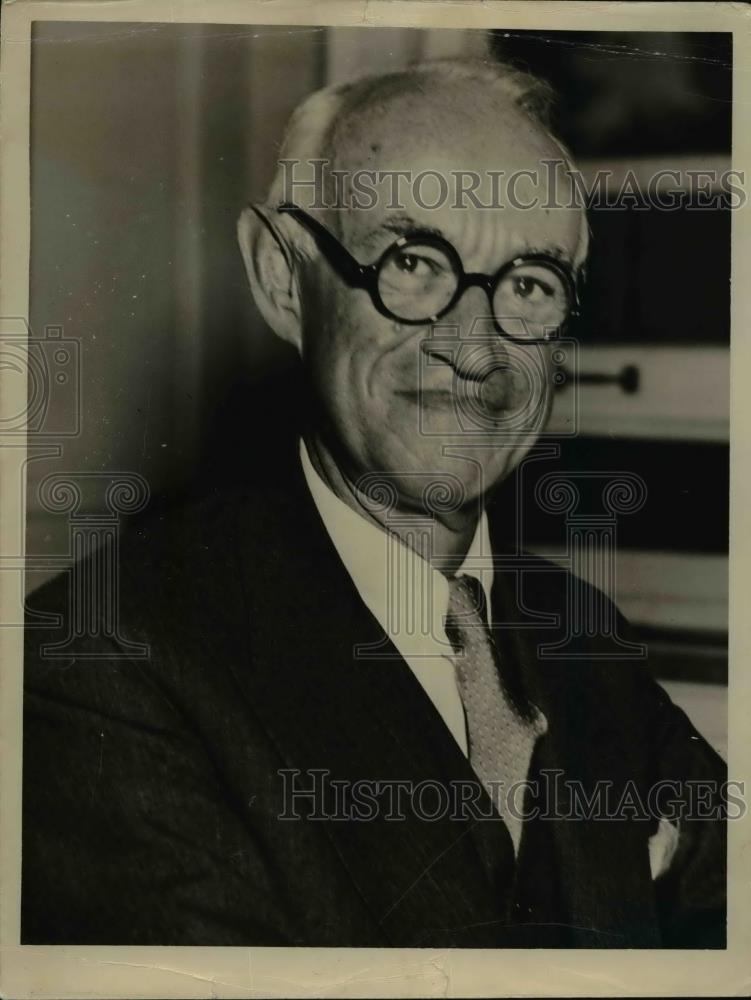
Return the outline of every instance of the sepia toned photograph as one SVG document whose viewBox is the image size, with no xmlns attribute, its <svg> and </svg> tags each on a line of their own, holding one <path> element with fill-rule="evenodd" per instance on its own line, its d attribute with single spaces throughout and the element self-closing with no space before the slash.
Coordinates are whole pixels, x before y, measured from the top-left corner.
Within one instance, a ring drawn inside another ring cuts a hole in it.
<svg viewBox="0 0 751 1000">
<path fill-rule="evenodd" d="M 730 945 L 728 833 L 747 813 L 743 770 L 728 769 L 732 230 L 749 197 L 744 170 L 734 155 L 734 36 L 732 30 L 613 30 L 505 25 L 500 4 L 491 27 L 137 20 L 41 19 L 30 23 L 28 312 L 0 317 L 1 376 L 23 404 L 2 409 L 2 443 L 17 496 L 18 549 L 2 551 L 4 636 L 22 635 L 19 939 L 21 946 L 499 950 L 724 952 Z"/>
</svg>

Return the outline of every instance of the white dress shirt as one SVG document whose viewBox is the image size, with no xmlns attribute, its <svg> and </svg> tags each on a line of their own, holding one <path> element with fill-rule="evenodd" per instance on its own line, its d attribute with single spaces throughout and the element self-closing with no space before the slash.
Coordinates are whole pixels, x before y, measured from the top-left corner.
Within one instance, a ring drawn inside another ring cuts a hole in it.
<svg viewBox="0 0 751 1000">
<path fill-rule="evenodd" d="M 447 578 L 394 534 L 385 530 L 350 508 L 332 492 L 314 469 L 305 446 L 301 440 L 300 455 L 305 478 L 315 504 L 330 537 L 361 598 L 414 674 L 466 756 L 468 749 L 464 711 L 456 680 L 452 648 L 445 631 L 445 616 L 448 608 L 449 590 Z M 493 567 L 487 519 L 483 512 L 468 551 L 457 573 L 475 576 L 483 585 L 488 609 L 493 579 Z"/>
</svg>

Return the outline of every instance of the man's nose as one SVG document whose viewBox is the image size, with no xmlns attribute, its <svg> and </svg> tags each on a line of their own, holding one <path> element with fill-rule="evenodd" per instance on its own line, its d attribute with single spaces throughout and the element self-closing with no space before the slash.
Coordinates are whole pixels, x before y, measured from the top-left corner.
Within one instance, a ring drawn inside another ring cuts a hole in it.
<svg viewBox="0 0 751 1000">
<path fill-rule="evenodd" d="M 456 326 L 460 338 L 471 338 L 479 330 L 488 330 L 492 322 L 492 307 L 485 289 L 475 286 L 468 287 L 454 306 L 444 318 L 444 322 Z"/>
<path fill-rule="evenodd" d="M 498 334 L 487 293 L 482 287 L 471 286 L 449 312 L 441 319 L 441 326 L 445 325 L 451 365 L 462 377 L 481 383 L 489 377 L 507 374 L 508 362 L 508 351 L 503 337 Z M 429 345 L 432 349 L 428 352 L 440 357 L 440 348 L 444 345 L 438 330 L 438 338 Z"/>
</svg>

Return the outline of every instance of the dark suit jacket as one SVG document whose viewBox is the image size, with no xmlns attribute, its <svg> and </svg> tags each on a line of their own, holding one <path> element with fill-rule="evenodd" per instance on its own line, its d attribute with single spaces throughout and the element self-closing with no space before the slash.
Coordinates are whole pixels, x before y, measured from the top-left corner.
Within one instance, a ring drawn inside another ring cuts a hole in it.
<svg viewBox="0 0 751 1000">
<path fill-rule="evenodd" d="M 503 822 L 444 817 L 431 822 L 408 812 L 403 820 L 278 819 L 285 806 L 280 769 L 323 769 L 342 781 L 477 781 L 472 770 L 408 666 L 388 641 L 373 659 L 356 659 L 353 647 L 382 640 L 381 629 L 363 605 L 325 532 L 294 459 L 268 483 L 210 498 L 172 514 L 152 515 L 122 540 L 119 576 L 119 621 L 115 635 L 77 638 L 74 655 L 62 661 L 40 653 L 40 645 L 64 639 L 69 625 L 67 577 L 60 577 L 30 598 L 32 612 L 63 615 L 61 627 L 27 628 L 25 717 L 22 941 L 26 943 L 79 944 L 533 947 L 724 947 L 725 824 L 712 820 L 682 822 L 680 847 L 668 876 L 652 882 L 646 845 L 655 822 L 628 816 L 610 820 L 529 819 L 517 863 Z M 658 780 L 724 780 L 724 765 L 639 663 L 592 658 L 597 642 L 581 639 L 568 660 L 540 659 L 537 645 L 559 639 L 566 631 L 566 573 L 541 560 L 521 577 L 499 570 L 492 595 L 495 636 L 505 663 L 548 717 L 549 731 L 537 744 L 530 777 L 555 768 L 590 793 L 598 781 L 609 782 L 615 802 L 632 781 L 642 795 Z M 148 659 L 127 655 L 126 642 L 149 643 Z M 550 625 L 529 628 L 529 615 L 549 616 Z M 565 787 L 556 806 L 566 814 Z"/>
</svg>

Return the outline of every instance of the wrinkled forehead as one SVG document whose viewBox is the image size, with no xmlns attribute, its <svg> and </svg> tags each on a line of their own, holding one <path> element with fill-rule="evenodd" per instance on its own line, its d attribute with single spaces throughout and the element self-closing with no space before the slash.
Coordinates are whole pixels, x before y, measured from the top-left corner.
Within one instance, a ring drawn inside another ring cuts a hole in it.
<svg viewBox="0 0 751 1000">
<path fill-rule="evenodd" d="M 556 203 L 552 164 L 563 164 L 563 150 L 541 125 L 506 100 L 487 93 L 475 85 L 473 90 L 438 88 L 435 93 L 409 91 L 392 94 L 383 104 L 365 102 L 350 111 L 338 125 L 334 135 L 334 165 L 349 182 L 361 172 L 376 171 L 375 202 L 371 207 L 337 213 L 336 228 L 351 249 L 365 254 L 382 248 L 389 231 L 398 236 L 411 228 L 434 230 L 454 243 L 462 254 L 474 254 L 478 268 L 507 252 L 544 251 L 573 261 L 580 236 L 582 221 L 580 209 Z"/>
</svg>

